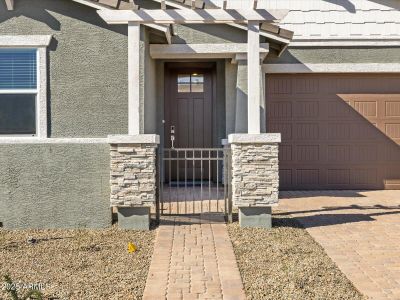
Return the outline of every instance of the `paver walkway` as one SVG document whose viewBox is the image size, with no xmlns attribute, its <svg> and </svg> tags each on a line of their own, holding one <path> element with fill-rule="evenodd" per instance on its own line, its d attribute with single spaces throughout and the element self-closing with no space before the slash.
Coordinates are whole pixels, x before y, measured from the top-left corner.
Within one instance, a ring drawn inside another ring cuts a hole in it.
<svg viewBox="0 0 400 300">
<path fill-rule="evenodd" d="M 241 299 L 245 299 L 244 290 L 231 243 L 222 215 L 204 214 L 198 217 L 163 217 L 157 233 L 154 251 L 144 293 L 143 299 Z"/>
<path fill-rule="evenodd" d="M 286 211 L 297 218 L 306 228 L 313 238 L 324 248 L 327 253 L 361 293 L 373 299 L 400 299 L 400 191 L 311 191 L 309 192 L 282 192 L 279 210 Z"/>
</svg>

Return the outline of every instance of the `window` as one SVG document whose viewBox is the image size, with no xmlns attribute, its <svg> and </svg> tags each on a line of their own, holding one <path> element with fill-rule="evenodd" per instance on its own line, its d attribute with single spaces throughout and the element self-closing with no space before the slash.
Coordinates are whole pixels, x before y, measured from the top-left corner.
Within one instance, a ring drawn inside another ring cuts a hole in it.
<svg viewBox="0 0 400 300">
<path fill-rule="evenodd" d="M 47 122 L 47 49 L 52 39 L 52 35 L 0 35 L 0 139 L 7 139 L 11 136 L 14 140 L 16 135 L 22 139 L 33 136 L 36 138 L 47 138 L 48 123 Z"/>
<path fill-rule="evenodd" d="M 178 92 L 181 93 L 190 93 L 190 74 L 188 75 L 178 75 Z"/>
<path fill-rule="evenodd" d="M 178 75 L 178 93 L 188 93 L 192 92 L 195 93 L 204 92 L 204 75 L 195 73 L 191 74 L 182 74 Z"/>
<path fill-rule="evenodd" d="M 37 114 L 38 82 L 38 49 L 14 48 L 0 48 L 0 135 L 37 135 Z"/>
</svg>

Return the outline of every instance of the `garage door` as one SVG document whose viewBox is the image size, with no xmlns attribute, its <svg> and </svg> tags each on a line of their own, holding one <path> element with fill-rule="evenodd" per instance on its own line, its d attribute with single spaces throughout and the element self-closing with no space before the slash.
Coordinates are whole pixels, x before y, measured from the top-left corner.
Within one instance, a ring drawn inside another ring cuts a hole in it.
<svg viewBox="0 0 400 300">
<path fill-rule="evenodd" d="M 400 108 L 400 75 L 304 75 L 267 75 L 267 132 L 282 132 L 282 143 L 280 147 L 280 177 L 281 189 L 386 189 L 400 188 Z"/>
</svg>

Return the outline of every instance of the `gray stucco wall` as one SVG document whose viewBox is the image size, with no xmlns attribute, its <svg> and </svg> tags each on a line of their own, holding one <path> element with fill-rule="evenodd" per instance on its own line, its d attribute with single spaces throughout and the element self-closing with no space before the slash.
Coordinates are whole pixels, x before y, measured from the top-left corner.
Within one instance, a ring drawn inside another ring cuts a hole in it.
<svg viewBox="0 0 400 300">
<path fill-rule="evenodd" d="M 10 12 L 4 9 L 4 1 L 0 1 L 0 35 L 53 35 L 53 39 L 48 49 L 48 107 L 49 137 L 105 137 L 109 134 L 127 134 L 127 26 L 109 26 L 102 21 L 94 9 L 66 0 L 20 0 L 15 2 L 15 10 Z M 0 145 L 0 220 L 5 228 L 102 227 L 111 226 L 109 194 L 109 145 L 68 144 L 56 145 L 40 144 L 42 145 Z"/>
<path fill-rule="evenodd" d="M 317 63 L 386 63 L 399 62 L 400 52 L 400 47 L 364 47 L 356 48 L 352 47 L 340 48 L 331 48 L 333 47 L 325 48 L 309 48 L 311 47 L 303 48 L 289 47 L 279 58 L 277 55 L 277 51 L 272 49 L 264 63 L 280 64 Z"/>
<path fill-rule="evenodd" d="M 54 144 L 50 145 L 38 144 L 32 145 L 0 145 L 0 220 L 5 228 L 69 228 L 80 227 L 100 228 L 111 226 L 111 215 L 109 197 L 110 193 L 109 180 L 109 144 Z"/>
</svg>

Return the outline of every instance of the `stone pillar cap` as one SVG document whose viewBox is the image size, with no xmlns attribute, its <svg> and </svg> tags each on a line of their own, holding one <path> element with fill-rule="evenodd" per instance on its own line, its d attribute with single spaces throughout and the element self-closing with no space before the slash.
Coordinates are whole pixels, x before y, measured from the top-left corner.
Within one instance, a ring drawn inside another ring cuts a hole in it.
<svg viewBox="0 0 400 300">
<path fill-rule="evenodd" d="M 158 144 L 160 143 L 160 139 L 159 135 L 153 134 L 140 134 L 138 135 L 109 135 L 107 140 L 109 144 Z"/>
<path fill-rule="evenodd" d="M 281 141 L 281 134 L 279 133 L 263 133 L 259 134 L 231 134 L 228 136 L 228 140 L 230 144 L 234 143 L 243 144 L 263 144 L 280 143 Z"/>
</svg>

